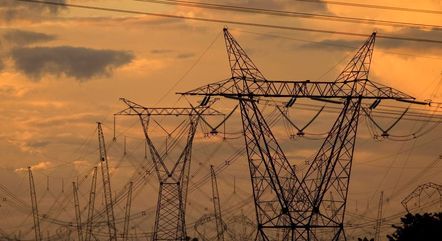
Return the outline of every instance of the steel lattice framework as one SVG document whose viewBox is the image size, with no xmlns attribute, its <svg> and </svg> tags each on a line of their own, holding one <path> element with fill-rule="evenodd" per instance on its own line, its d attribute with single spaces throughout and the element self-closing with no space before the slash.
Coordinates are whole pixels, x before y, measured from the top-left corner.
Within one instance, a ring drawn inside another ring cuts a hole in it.
<svg viewBox="0 0 442 241">
<path fill-rule="evenodd" d="M 408 213 L 412 210 L 411 209 L 408 205 L 408 203 L 414 199 L 418 200 L 419 207 L 420 207 L 421 197 L 421 195 L 425 194 L 429 190 L 439 194 L 439 206 L 442 207 L 442 185 L 437 184 L 430 182 L 418 186 L 408 195 L 401 201 L 401 203 Z M 424 198 L 428 198 L 428 194 L 427 196 Z"/>
<path fill-rule="evenodd" d="M 210 104 L 203 106 L 184 108 L 148 108 L 135 103 L 129 100 L 122 98 L 121 100 L 129 107 L 115 114 L 116 115 L 121 115 L 138 116 L 140 120 L 146 140 L 155 168 L 158 179 L 160 184 L 154 228 L 153 241 L 164 240 L 170 241 L 175 240 L 186 240 L 185 220 L 186 200 L 191 158 L 191 153 L 194 136 L 201 116 L 223 115 L 222 113 L 210 108 Z M 189 116 L 186 144 L 175 163 L 171 166 L 166 166 L 165 159 L 168 153 L 161 155 L 151 138 L 148 129 L 150 117 L 155 115 L 168 116 Z"/>
<path fill-rule="evenodd" d="M 76 217 L 76 226 L 78 238 L 78 241 L 83 241 L 83 235 L 81 218 L 81 214 L 79 201 L 78 194 L 78 188 L 76 183 L 74 182 L 72 182 L 73 186 L 73 192 L 74 206 Z"/>
<path fill-rule="evenodd" d="M 98 172 L 97 167 L 94 167 L 92 176 L 90 193 L 89 194 L 88 210 L 87 215 L 87 221 L 86 228 L 85 241 L 90 241 L 92 237 L 93 227 L 93 219 L 95 207 L 96 192 L 97 174 Z"/>
<path fill-rule="evenodd" d="M 211 179 L 212 189 L 212 196 L 214 208 L 214 213 L 216 226 L 217 236 L 216 234 L 217 240 L 218 241 L 224 241 L 224 230 L 226 229 L 222 218 L 220 199 L 216 175 L 213 165 L 211 165 L 210 168 Z"/>
<path fill-rule="evenodd" d="M 100 156 L 100 162 L 102 177 L 104 197 L 105 197 L 105 206 L 107 219 L 107 223 L 109 234 L 109 241 L 117 241 L 117 231 L 115 223 L 115 217 L 114 212 L 111 186 L 108 160 L 105 142 L 104 134 L 102 128 L 101 122 L 98 122 L 97 125 Z"/>
<path fill-rule="evenodd" d="M 32 172 L 31 167 L 28 167 L 29 181 L 30 188 L 30 192 L 32 208 L 33 219 L 34 225 L 33 227 L 36 241 L 41 241 L 43 240 L 40 227 L 40 221 L 38 211 L 37 200 L 35 186 L 34 180 Z"/>
<path fill-rule="evenodd" d="M 374 99 L 378 102 L 383 99 L 392 99 L 406 102 L 419 103 L 411 96 L 397 90 L 372 81 L 368 78 L 376 35 L 374 32 L 358 51 L 335 81 L 331 82 L 303 81 L 276 81 L 266 79 L 225 27 L 224 35 L 232 76 L 228 79 L 179 94 L 190 95 L 222 96 L 239 100 L 240 107 L 255 205 L 258 233 L 257 240 L 270 240 L 277 236 L 282 240 L 344 240 L 343 224 L 354 149 L 362 99 Z M 278 143 L 257 105 L 259 97 L 289 97 L 293 103 L 296 98 L 343 99 L 343 108 L 327 137 L 313 160 L 306 174 L 302 178 L 298 177 Z"/>
</svg>

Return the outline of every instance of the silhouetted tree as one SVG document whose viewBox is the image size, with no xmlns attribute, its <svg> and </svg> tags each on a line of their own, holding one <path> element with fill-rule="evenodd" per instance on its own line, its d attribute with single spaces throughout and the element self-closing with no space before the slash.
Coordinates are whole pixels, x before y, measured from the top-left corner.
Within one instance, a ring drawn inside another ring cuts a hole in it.
<svg viewBox="0 0 442 241">
<path fill-rule="evenodd" d="M 408 214 L 401 218 L 401 226 L 391 225 L 397 230 L 391 235 L 387 235 L 389 241 L 442 241 L 442 212 L 432 214 L 428 213 L 420 214 Z"/>
<path fill-rule="evenodd" d="M 194 237 L 195 238 L 192 238 L 188 236 L 186 236 L 186 241 L 198 241 L 198 238 Z"/>
<path fill-rule="evenodd" d="M 373 238 L 369 239 L 366 237 L 365 236 L 362 240 L 362 238 L 358 238 L 358 241 L 374 241 L 374 239 Z"/>
</svg>

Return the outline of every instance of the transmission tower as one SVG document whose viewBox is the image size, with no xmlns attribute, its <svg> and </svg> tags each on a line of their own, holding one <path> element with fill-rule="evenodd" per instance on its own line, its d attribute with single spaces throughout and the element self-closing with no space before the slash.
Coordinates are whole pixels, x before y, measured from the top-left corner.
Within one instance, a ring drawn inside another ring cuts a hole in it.
<svg viewBox="0 0 442 241">
<path fill-rule="evenodd" d="M 76 217 L 76 223 L 78 238 L 79 241 L 83 241 L 83 236 L 81 218 L 81 214 L 79 201 L 78 194 L 78 190 L 77 186 L 75 182 L 72 182 L 73 186 L 73 193 L 74 205 Z"/>
<path fill-rule="evenodd" d="M 191 158 L 191 153 L 193 141 L 197 126 L 201 116 L 222 115 L 222 114 L 210 108 L 210 103 L 204 101 L 205 106 L 201 106 L 189 108 L 147 108 L 126 99 L 121 100 L 129 107 L 114 115 L 134 115 L 139 117 L 150 153 L 154 163 L 157 176 L 160 184 L 155 221 L 153 239 L 154 241 L 161 240 L 180 240 L 184 241 L 186 239 L 185 220 L 186 200 Z M 174 164 L 171 166 L 166 165 L 165 159 L 168 154 L 166 150 L 162 156 L 151 139 L 148 129 L 150 117 L 159 115 L 164 116 L 185 116 L 189 117 L 187 138 L 185 147 Z"/>
<path fill-rule="evenodd" d="M 212 231 L 214 230 L 212 226 L 209 228 L 208 229 L 206 225 L 209 223 L 213 223 L 213 222 L 215 218 L 214 214 L 205 214 L 195 221 L 194 225 L 194 229 L 199 239 L 201 239 L 203 241 L 211 241 L 216 239 L 217 238 L 216 234 L 212 236 L 212 232 L 208 234 L 207 231 L 208 230 Z"/>
<path fill-rule="evenodd" d="M 414 211 L 419 212 L 423 212 L 422 207 L 422 201 L 424 201 L 427 205 L 438 204 L 436 207 L 436 210 L 440 210 L 442 207 L 442 185 L 437 184 L 430 182 L 418 186 L 407 196 L 400 202 L 406 210 L 408 212 Z M 438 196 L 435 203 L 430 202 L 434 194 Z M 413 205 L 408 204 L 412 201 L 416 202 Z M 412 210 L 416 208 L 418 210 Z"/>
<path fill-rule="evenodd" d="M 88 212 L 86 228 L 86 241 L 91 241 L 93 225 L 94 208 L 95 204 L 96 191 L 97 171 L 97 167 L 94 167 L 91 184 L 90 194 L 89 195 Z"/>
<path fill-rule="evenodd" d="M 105 200 L 105 206 L 107 217 L 107 223 L 109 234 L 109 241 L 117 241 L 117 232 L 115 224 L 115 219 L 113 207 L 113 203 L 111 187 L 109 169 L 108 160 L 106 151 L 105 142 L 104 136 L 101 124 L 102 123 L 98 122 L 98 135 L 100 155 L 100 160 L 102 176 L 103 188 Z"/>
<path fill-rule="evenodd" d="M 43 239 L 41 234 L 39 217 L 38 210 L 36 194 L 34 181 L 32 172 L 31 167 L 28 167 L 29 179 L 30 188 L 31 202 L 32 206 L 32 210 L 34 225 L 35 240 L 38 241 L 42 241 Z"/>
<path fill-rule="evenodd" d="M 368 79 L 370 64 L 376 36 L 374 32 L 358 51 L 335 81 L 286 81 L 282 80 L 272 81 L 265 78 L 231 34 L 225 27 L 224 35 L 232 76 L 226 80 L 211 84 L 180 94 L 189 95 L 221 96 L 238 100 L 240 107 L 255 205 L 258 233 L 257 240 L 270 240 L 282 229 L 286 240 L 319 240 L 315 233 L 326 233 L 329 240 L 345 240 L 343 227 L 350 174 L 361 104 L 363 99 L 381 100 L 388 99 L 414 103 L 424 103 L 415 101 L 413 97 L 394 89 L 372 81 Z M 343 108 L 327 137 L 312 162 L 305 176 L 301 178 L 297 176 L 278 143 L 257 105 L 257 99 L 266 98 L 291 98 L 289 102 L 297 98 L 330 99 L 343 100 Z M 335 209 L 333 213 L 327 207 L 332 202 L 329 193 L 333 193 Z"/>
<path fill-rule="evenodd" d="M 214 209 L 215 220 L 216 224 L 217 236 L 217 241 L 224 241 L 224 230 L 225 230 L 223 221 L 221 213 L 220 201 L 217 182 L 216 175 L 212 164 L 210 167 L 211 178 L 212 188 L 212 194 Z"/>
<path fill-rule="evenodd" d="M 256 224 L 241 212 L 241 214 L 235 215 L 227 219 L 227 233 L 230 240 L 235 241 L 252 241 L 255 236 L 256 230 Z"/>
<path fill-rule="evenodd" d="M 378 212 L 376 221 L 375 234 L 375 241 L 380 241 L 380 231 L 382 223 L 382 218 L 383 200 L 383 192 L 381 192 L 378 207 Z"/>
<path fill-rule="evenodd" d="M 127 199 L 125 213 L 124 229 L 123 234 L 123 241 L 128 241 L 129 224 L 130 218 L 130 213 L 132 198 L 132 192 L 133 182 L 130 182 L 129 185 L 127 195 Z"/>
</svg>

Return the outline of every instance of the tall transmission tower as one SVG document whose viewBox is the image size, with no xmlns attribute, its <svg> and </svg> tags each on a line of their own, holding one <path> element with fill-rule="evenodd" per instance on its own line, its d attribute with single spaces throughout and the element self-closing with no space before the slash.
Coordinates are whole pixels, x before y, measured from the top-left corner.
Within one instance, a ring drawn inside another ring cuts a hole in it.
<svg viewBox="0 0 442 241">
<path fill-rule="evenodd" d="M 85 240 L 87 241 L 91 241 L 92 234 L 93 230 L 93 220 L 95 204 L 96 191 L 97 173 L 97 167 L 94 167 L 93 172 L 89 197 L 88 208 L 88 214 L 87 219 Z"/>
<path fill-rule="evenodd" d="M 130 182 L 129 185 L 127 195 L 127 199 L 125 211 L 125 217 L 123 235 L 123 241 L 127 241 L 129 240 L 128 236 L 129 230 L 130 212 L 132 200 L 132 192 L 133 182 Z"/>
<path fill-rule="evenodd" d="M 375 241 L 380 241 L 380 231 L 382 223 L 382 219 L 383 203 L 383 190 L 380 194 L 380 197 L 378 207 L 378 212 L 376 221 L 375 234 Z"/>
<path fill-rule="evenodd" d="M 381 100 L 388 99 L 421 104 L 412 97 L 402 92 L 369 80 L 368 78 L 376 34 L 374 32 L 358 51 L 335 81 L 299 81 L 269 80 L 265 78 L 231 34 L 225 27 L 224 36 L 232 76 L 226 80 L 211 84 L 180 94 L 189 95 L 220 96 L 238 100 L 240 107 L 254 199 L 258 232 L 257 240 L 269 240 L 282 230 L 286 240 L 320 240 L 315 233 L 328 236 L 328 240 L 345 240 L 344 227 L 344 220 L 348 189 L 360 110 L 363 99 Z M 266 98 L 291 98 L 289 102 L 297 98 L 330 99 L 343 100 L 343 108 L 327 137 L 309 167 L 304 177 L 298 177 L 277 141 L 257 105 L 257 99 Z M 335 209 L 333 213 L 327 207 L 332 201 L 328 193 L 333 193 Z"/>
<path fill-rule="evenodd" d="M 217 241 L 224 241 L 224 230 L 225 230 L 221 212 L 220 200 L 216 175 L 212 164 L 210 167 L 211 178 L 212 188 L 212 194 L 214 209 L 214 213 L 216 225 L 217 235 Z"/>
<path fill-rule="evenodd" d="M 29 180 L 30 188 L 30 194 L 31 198 L 32 210 L 34 225 L 35 240 L 37 241 L 41 241 L 43 240 L 40 228 L 40 222 L 39 218 L 37 202 L 35 186 L 32 172 L 31 167 L 28 167 Z"/>
<path fill-rule="evenodd" d="M 224 115 L 210 108 L 210 103 L 204 103 L 209 105 L 187 108 L 148 108 L 135 103 L 126 99 L 120 99 L 129 107 L 114 115 L 132 115 L 139 117 L 150 153 L 154 163 L 157 176 L 160 184 L 154 228 L 153 240 L 179 240 L 183 241 L 186 239 L 185 218 L 187 191 L 190 167 L 192 145 L 197 126 L 201 116 L 214 115 Z M 164 116 L 185 116 L 189 118 L 187 135 L 186 140 L 186 145 L 176 161 L 172 165 L 166 165 L 165 159 L 168 154 L 167 150 L 161 155 L 151 138 L 148 129 L 150 117 L 159 115 Z"/>
<path fill-rule="evenodd" d="M 74 205 L 76 217 L 76 226 L 77 230 L 78 238 L 79 241 L 83 241 L 83 235 L 81 219 L 81 214 L 79 201 L 78 194 L 78 188 L 75 182 L 72 182 L 73 186 L 73 193 Z"/>
<path fill-rule="evenodd" d="M 100 156 L 100 160 L 102 176 L 103 188 L 105 200 L 105 206 L 107 217 L 107 223 L 109 234 L 109 241 L 117 241 L 117 232 L 115 224 L 115 219 L 113 207 L 113 203 L 111 187 L 108 160 L 106 150 L 104 135 L 102 128 L 101 122 L 98 122 L 98 136 Z"/>
</svg>

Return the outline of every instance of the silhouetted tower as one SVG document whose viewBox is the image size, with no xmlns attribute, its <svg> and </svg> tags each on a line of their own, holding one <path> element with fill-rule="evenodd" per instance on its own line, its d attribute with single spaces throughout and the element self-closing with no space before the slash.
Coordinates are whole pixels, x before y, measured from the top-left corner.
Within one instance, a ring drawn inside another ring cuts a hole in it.
<svg viewBox="0 0 442 241">
<path fill-rule="evenodd" d="M 30 194 L 31 198 L 32 210 L 34 225 L 33 229 L 34 229 L 35 236 L 35 240 L 38 241 L 42 241 L 43 239 L 41 234 L 39 217 L 38 210 L 36 194 L 34 181 L 32 172 L 31 167 L 28 167 L 29 180 L 30 188 Z"/>
<path fill-rule="evenodd" d="M 154 228 L 153 240 L 180 240 L 184 241 L 186 239 L 185 216 L 188 183 L 190 167 L 192 145 L 197 126 L 201 116 L 206 115 L 222 115 L 222 114 L 210 108 L 210 104 L 206 106 L 201 106 L 189 108 L 148 108 L 122 98 L 121 100 L 129 107 L 122 111 L 114 115 L 134 115 L 139 117 L 150 153 L 152 158 L 160 185 L 157 206 Z M 189 118 L 187 128 L 187 137 L 185 146 L 175 163 L 171 166 L 166 165 L 165 158 L 169 155 L 166 149 L 161 155 L 151 138 L 148 129 L 150 117 L 155 115 L 168 116 L 185 116 Z"/>
<path fill-rule="evenodd" d="M 74 206 L 76 218 L 76 226 L 77 230 L 78 238 L 79 241 L 83 241 L 83 235 L 81 218 L 81 214 L 79 201 L 78 194 L 78 188 L 75 182 L 72 182 L 73 186 L 73 192 Z"/>
<path fill-rule="evenodd" d="M 211 178 L 212 188 L 212 196 L 214 208 L 214 212 L 216 225 L 217 233 L 217 241 L 224 241 L 224 230 L 225 230 L 221 212 L 220 200 L 216 175 L 212 164 L 210 167 Z"/>
<path fill-rule="evenodd" d="M 441 210 L 442 206 L 442 185 L 437 184 L 430 182 L 418 186 L 408 195 L 400 202 L 407 211 L 408 212 L 432 212 L 428 210 L 433 204 L 437 210 L 433 211 Z M 434 201 L 433 195 L 436 195 L 438 198 Z M 425 208 L 421 206 L 426 206 Z M 410 202 L 412 202 L 411 204 L 410 206 Z"/>
<path fill-rule="evenodd" d="M 130 212 L 132 200 L 132 192 L 133 182 L 130 182 L 129 185 L 127 195 L 127 199 L 125 211 L 125 217 L 123 235 L 123 241 L 127 241 L 129 240 L 128 237 L 130 216 Z"/>
<path fill-rule="evenodd" d="M 180 94 L 190 95 L 221 96 L 239 100 L 255 205 L 258 234 L 257 240 L 270 240 L 279 233 L 283 233 L 286 240 L 319 240 L 315 233 L 327 236 L 329 240 L 345 240 L 343 227 L 352 160 L 362 99 L 373 99 L 378 102 L 383 99 L 391 99 L 415 103 L 414 98 L 397 90 L 374 82 L 368 79 L 370 65 L 376 34 L 372 34 L 359 50 L 335 81 L 301 81 L 267 80 L 228 31 L 224 28 L 224 35 L 232 76 L 228 79 Z M 290 102 L 297 98 L 330 99 L 343 100 L 343 108 L 325 140 L 302 179 L 297 176 L 278 143 L 257 105 L 257 99 L 266 98 L 290 98 Z M 331 202 L 330 193 L 332 193 L 336 210 L 332 212 L 328 207 Z"/>
<path fill-rule="evenodd" d="M 113 203 L 111 187 L 110 176 L 109 171 L 109 167 L 106 150 L 104 136 L 101 124 L 102 123 L 98 122 L 98 135 L 99 145 L 100 157 L 100 161 L 102 176 L 103 188 L 105 200 L 105 206 L 107 218 L 107 223 L 109 234 L 109 241 L 117 241 L 117 232 L 115 224 L 115 219 L 113 207 Z"/>
<path fill-rule="evenodd" d="M 376 221 L 375 234 L 375 241 L 380 241 L 380 232 L 382 223 L 382 219 L 383 201 L 383 190 L 380 194 L 380 197 L 378 207 L 378 212 Z"/>
<path fill-rule="evenodd" d="M 87 217 L 85 241 L 91 241 L 93 226 L 93 220 L 95 204 L 96 192 L 97 172 L 97 167 L 94 167 L 93 172 L 91 183 L 91 187 L 89 196 L 88 209 L 88 215 Z"/>
</svg>

